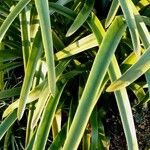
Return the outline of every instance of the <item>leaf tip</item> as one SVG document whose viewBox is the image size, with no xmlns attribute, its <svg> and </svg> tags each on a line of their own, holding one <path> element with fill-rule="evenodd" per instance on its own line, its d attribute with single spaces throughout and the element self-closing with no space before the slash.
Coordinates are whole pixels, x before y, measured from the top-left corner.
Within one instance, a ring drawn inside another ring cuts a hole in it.
<svg viewBox="0 0 150 150">
<path fill-rule="evenodd" d="M 69 29 L 67 33 L 66 32 L 66 37 L 69 37 L 74 33 L 69 31 Z"/>
<path fill-rule="evenodd" d="M 25 110 L 25 105 L 19 104 L 19 106 L 17 112 L 17 116 L 18 120 L 21 120 Z"/>
</svg>

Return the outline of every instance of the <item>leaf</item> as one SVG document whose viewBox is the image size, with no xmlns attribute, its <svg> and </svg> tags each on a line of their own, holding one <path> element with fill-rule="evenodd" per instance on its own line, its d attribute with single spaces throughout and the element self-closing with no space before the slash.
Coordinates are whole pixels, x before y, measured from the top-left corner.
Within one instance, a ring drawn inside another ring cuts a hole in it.
<svg viewBox="0 0 150 150">
<path fill-rule="evenodd" d="M 30 21 L 30 9 L 27 7 L 25 7 L 20 14 L 20 22 L 21 34 L 22 44 L 23 58 L 24 64 L 24 68 L 26 68 L 29 55 L 30 51 L 30 33 L 29 35 L 30 29 L 30 25 L 29 27 Z"/>
<path fill-rule="evenodd" d="M 136 53 L 138 57 L 139 57 L 141 53 L 140 48 L 140 43 L 139 36 L 136 23 L 132 8 L 130 2 L 132 0 L 119 0 L 121 7 L 127 23 L 128 25 L 129 30 L 130 32 L 133 45 L 134 52 Z"/>
<path fill-rule="evenodd" d="M 53 141 L 49 148 L 47 149 L 50 150 L 56 150 L 60 149 L 64 142 L 66 137 L 66 123 L 62 128 L 61 130 Z"/>
<path fill-rule="evenodd" d="M 131 109 L 127 93 L 125 89 L 124 89 L 121 91 L 115 92 L 116 99 L 119 110 L 124 129 L 125 134 L 129 149 L 131 147 L 132 149 L 133 145 L 138 148 L 137 144 L 137 141 L 135 132 L 130 132 L 131 130 L 135 131 L 134 123 L 133 121 Z M 106 33 L 105 32 L 103 28 L 101 28 L 100 24 L 99 26 L 100 22 L 99 24 L 100 21 L 93 16 L 93 20 L 95 21 L 95 24 L 90 24 L 90 26 L 92 29 L 92 30 L 94 33 L 99 44 L 100 46 L 101 44 L 101 36 L 104 37 Z M 115 78 L 121 75 L 115 56 L 113 54 L 112 60 L 109 66 L 108 70 L 110 79 L 113 80 L 117 79 Z M 108 141 L 104 136 L 100 136 L 100 139 L 103 140 L 103 141 L 98 149 L 103 149 L 103 145 L 105 148 L 109 147 L 108 145 Z M 108 78 L 107 74 L 103 80 L 103 82 L 98 94 L 97 99 L 99 98 L 101 93 L 104 89 L 106 83 L 107 83 Z M 129 58 L 126 59 L 124 63 L 128 63 L 132 61 L 130 61 L 131 57 L 133 60 L 132 54 L 129 60 Z M 96 149 L 97 146 L 99 146 L 95 144 L 95 141 L 92 146 L 96 147 L 92 149 Z M 92 128 L 92 123 L 91 126 Z M 104 132 L 103 129 L 102 131 Z M 93 111 L 94 113 L 94 110 Z"/>
<path fill-rule="evenodd" d="M 0 42 L 1 42 L 4 36 L 11 24 L 17 16 L 21 11 L 30 1 L 31 0 L 20 0 L 11 12 L 7 17 L 3 23 L 0 28 Z"/>
<path fill-rule="evenodd" d="M 41 30 L 43 44 L 45 53 L 47 66 L 48 70 L 48 82 L 49 88 L 51 92 L 51 93 L 54 97 L 55 94 L 56 84 L 55 70 L 54 55 L 53 48 L 52 33 L 51 24 L 49 16 L 49 11 L 48 0 L 43 1 L 39 0 L 35 0 L 35 4 L 39 17 L 40 26 Z"/>
<path fill-rule="evenodd" d="M 4 73 L 16 68 L 22 66 L 23 65 L 22 62 L 8 62 L 10 63 L 0 64 L 0 71 L 4 71 Z"/>
<path fill-rule="evenodd" d="M 31 123 L 31 127 L 33 130 L 36 126 L 40 118 L 46 103 L 48 99 L 50 93 L 49 92 L 48 87 L 47 89 L 47 84 L 46 84 L 41 92 L 42 93 L 39 97 L 39 99 L 36 105 L 36 107 L 34 111 Z"/>
<path fill-rule="evenodd" d="M 144 22 L 142 17 L 141 17 L 139 13 L 136 9 L 133 3 L 131 2 L 132 7 L 134 11 L 136 21 L 138 30 L 139 32 L 139 34 L 145 48 L 147 49 L 150 45 L 150 35 L 148 30 Z M 148 87 L 148 89 L 150 94 L 150 68 L 145 74 L 146 80 L 148 84 L 149 89 Z"/>
<path fill-rule="evenodd" d="M 57 91 L 55 97 L 53 97 L 51 96 L 48 101 L 45 108 L 39 124 L 35 138 L 35 140 L 33 146 L 33 150 L 38 150 L 36 149 L 44 150 L 47 140 L 49 134 L 53 119 L 54 118 L 57 106 L 60 99 L 60 97 L 66 84 L 63 84 L 63 87 Z"/>
<path fill-rule="evenodd" d="M 59 0 L 55 3 L 51 2 L 49 3 L 51 8 L 51 3 L 58 5 L 63 5 L 61 6 L 65 5 L 71 1 L 73 0 Z M 52 15 L 55 11 L 56 10 L 51 10 L 50 8 L 50 15 Z"/>
<path fill-rule="evenodd" d="M 149 93 L 148 91 L 146 94 L 140 101 L 136 106 L 137 107 L 139 107 L 145 104 L 146 102 L 147 104 L 150 100 Z"/>
<path fill-rule="evenodd" d="M 6 49 L 4 50 L 0 50 L 0 62 L 2 62 L 11 61 L 16 59 L 21 58 L 21 54 L 17 51 L 19 50 L 14 50 Z"/>
<path fill-rule="evenodd" d="M 18 96 L 20 94 L 21 88 L 22 87 L 17 87 L 15 88 L 3 90 L 0 91 L 0 99 L 10 98 L 11 97 Z"/>
<path fill-rule="evenodd" d="M 145 7 L 150 4 L 150 1 L 148 0 L 140 0 L 136 5 L 137 10 L 139 11 L 144 7 Z"/>
<path fill-rule="evenodd" d="M 124 130 L 125 135 L 126 137 L 127 145 L 128 149 L 138 149 L 138 145 L 137 140 L 135 128 L 133 117 L 132 111 L 131 108 L 130 103 L 127 92 L 125 88 L 120 89 L 122 90 L 116 91 L 114 93 L 116 98 L 117 104 L 121 118 Z M 117 79 L 117 78 L 121 76 L 121 74 L 117 61 L 115 57 L 113 57 L 112 61 L 109 67 L 109 74 L 111 81 L 113 81 Z"/>
<path fill-rule="evenodd" d="M 140 100 L 143 99 L 144 96 L 145 98 L 145 92 L 142 86 L 138 85 L 139 84 L 132 83 L 130 87 L 130 88 L 133 92 L 134 93 L 138 100 L 138 102 L 142 101 Z"/>
<path fill-rule="evenodd" d="M 143 20 L 146 25 L 150 26 L 150 18 L 146 16 L 141 16 Z"/>
<path fill-rule="evenodd" d="M 108 30 L 102 42 L 99 50 L 94 61 L 93 65 L 84 90 L 78 107 L 76 112 L 72 123 L 67 137 L 65 142 L 64 145 L 63 149 L 67 150 L 71 147 L 73 149 L 77 149 L 78 146 L 82 137 L 89 118 L 92 111 L 96 103 L 98 98 L 97 98 L 101 85 L 112 57 L 115 51 L 124 32 L 126 28 L 126 26 L 122 19 L 123 18 L 117 17 L 112 24 Z M 115 40 L 114 38 L 115 35 Z"/>
<path fill-rule="evenodd" d="M 50 4 L 50 9 L 51 9 L 59 13 L 64 16 L 65 16 L 70 19 L 73 20 L 74 20 L 75 16 L 76 18 L 76 13 L 70 9 L 64 6 L 62 6 L 58 4 L 52 2 L 48 3 Z"/>
<path fill-rule="evenodd" d="M 58 60 L 66 58 L 74 55 L 89 49 L 94 47 L 98 46 L 98 44 L 95 38 L 92 34 L 89 35 L 77 41 L 72 44 L 71 44 L 63 49 L 63 50 L 60 51 L 55 54 L 55 59 Z"/>
<path fill-rule="evenodd" d="M 36 70 L 36 68 L 37 62 L 41 55 L 42 50 L 40 49 L 42 49 L 41 36 L 40 32 L 37 32 L 37 34 L 35 38 L 31 52 L 29 58 L 27 65 L 27 67 L 25 71 L 25 75 L 23 83 L 21 92 L 19 100 L 19 105 L 17 115 L 19 120 L 21 119 L 25 110 L 26 103 L 27 99 L 27 97 L 29 93 L 31 86 L 34 74 Z"/>
<path fill-rule="evenodd" d="M 95 38 L 95 40 L 96 40 L 98 45 L 100 45 L 105 34 L 105 31 L 102 25 L 97 17 L 93 12 L 91 16 L 91 17 L 87 19 L 87 22 L 91 29 L 92 29 L 93 33 L 100 33 L 98 34 L 94 34 Z"/>
<path fill-rule="evenodd" d="M 118 0 L 113 0 L 110 8 L 105 22 L 105 27 L 107 28 L 112 22 L 115 17 L 116 14 L 119 8 L 119 4 Z"/>
<path fill-rule="evenodd" d="M 92 0 L 86 0 L 86 1 L 83 7 L 79 13 L 71 26 L 67 32 L 66 36 L 68 36 L 66 37 L 70 36 L 79 29 L 86 20 L 88 17 L 94 5 L 94 2 L 96 1 Z"/>
<path fill-rule="evenodd" d="M 91 150 L 100 149 L 104 149 L 102 142 L 100 141 L 101 139 L 99 141 L 99 134 L 104 134 L 105 135 L 104 131 L 101 132 L 103 133 L 100 132 L 98 126 L 99 128 L 99 124 L 101 124 L 103 126 L 102 122 L 98 120 L 102 119 L 103 118 L 98 119 L 98 112 L 97 107 L 95 107 L 92 113 L 90 119 L 92 133 L 91 131 L 91 147 L 90 145 Z"/>
<path fill-rule="evenodd" d="M 115 81 L 107 88 L 107 92 L 110 92 L 121 89 L 122 88 L 127 86 L 133 82 L 146 72 L 150 67 L 150 58 L 149 60 L 150 54 L 150 46 L 146 51 L 135 64 L 126 71 L 120 78 Z"/>
<path fill-rule="evenodd" d="M 145 48 L 147 49 L 149 47 L 150 43 L 150 35 L 148 30 L 143 20 L 142 16 L 140 16 L 139 12 L 137 10 L 132 1 L 130 3 L 132 7 L 135 17 L 135 22 L 136 20 L 137 27 L 139 34 L 140 37 L 142 41 Z"/>
<path fill-rule="evenodd" d="M 13 111 L 8 117 L 4 119 L 0 125 L 0 141 L 2 139 L 4 135 L 15 121 L 17 120 L 17 115 L 16 111 Z"/>
</svg>

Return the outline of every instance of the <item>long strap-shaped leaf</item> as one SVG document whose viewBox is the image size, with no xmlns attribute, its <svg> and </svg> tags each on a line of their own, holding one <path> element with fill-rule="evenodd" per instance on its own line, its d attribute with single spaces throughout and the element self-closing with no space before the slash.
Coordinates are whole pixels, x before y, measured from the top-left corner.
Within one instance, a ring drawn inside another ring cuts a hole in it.
<svg viewBox="0 0 150 150">
<path fill-rule="evenodd" d="M 31 52 L 29 58 L 26 70 L 25 71 L 25 75 L 23 83 L 21 92 L 19 100 L 19 105 L 17 115 L 18 115 L 18 119 L 21 119 L 25 109 L 27 98 L 28 95 L 31 87 L 33 77 L 36 69 L 36 65 L 38 60 L 40 57 L 42 51 L 41 49 L 42 47 L 41 36 L 40 32 L 38 32 L 35 38 Z"/>
<path fill-rule="evenodd" d="M 16 59 L 21 58 L 21 54 L 17 52 L 19 51 L 18 50 L 14 50 L 7 49 L 3 50 L 0 50 L 0 64 L 2 62 L 11 61 Z"/>
<path fill-rule="evenodd" d="M 3 90 L 4 86 L 4 71 L 2 71 L 4 70 L 0 71 L 0 90 Z M 4 47 L 3 43 L 0 43 L 0 52 Z M 0 62 L 0 66 L 3 66 L 3 64 L 4 63 Z"/>
<path fill-rule="evenodd" d="M 4 119 L 5 120 L 1 122 L 3 123 L 0 124 L 0 141 L 4 135 L 15 121 L 17 120 L 17 115 L 16 110 L 12 112 L 8 117 Z"/>
<path fill-rule="evenodd" d="M 122 122 L 124 130 L 126 137 L 127 142 L 128 150 L 138 150 L 138 145 L 136 135 L 135 128 L 133 120 L 132 112 L 129 100 L 126 89 L 124 88 L 122 89 L 114 92 L 115 94 L 116 99 L 118 107 Z M 121 73 L 116 59 L 115 56 L 114 56 L 111 63 L 110 62 L 109 70 L 108 70 L 111 81 L 113 81 L 117 79 L 117 78 L 121 76 Z"/>
<path fill-rule="evenodd" d="M 48 0 L 35 0 L 35 3 L 39 17 L 40 27 L 41 27 L 42 39 L 45 52 L 47 65 L 48 69 L 48 80 L 49 88 L 53 96 L 55 94 L 56 84 L 55 70 L 54 57 L 53 46 L 52 35 L 51 24 L 50 20 L 49 11 Z"/>
<path fill-rule="evenodd" d="M 111 24 L 113 19 L 114 19 L 119 7 L 119 4 L 118 0 L 113 0 L 110 8 L 105 22 L 105 26 L 106 28 Z"/>
<path fill-rule="evenodd" d="M 83 7 L 77 16 L 75 20 L 69 29 L 66 35 L 66 36 L 70 36 L 79 29 L 86 20 L 88 17 L 94 5 L 95 0 L 86 0 L 86 1 Z"/>
<path fill-rule="evenodd" d="M 31 128 L 34 129 L 34 128 L 37 124 L 37 123 L 39 120 L 41 116 L 43 110 L 48 99 L 49 95 L 49 91 L 47 87 L 47 84 L 46 84 L 41 92 L 42 93 L 39 98 L 38 103 L 37 101 L 36 107 L 33 114 L 31 124 Z"/>
<path fill-rule="evenodd" d="M 74 43 L 69 45 L 62 50 L 56 53 L 55 55 L 55 59 L 58 60 L 63 59 L 76 54 L 80 52 L 82 52 L 89 49 L 99 45 L 97 43 L 97 42 L 93 34 L 91 34 L 79 40 Z"/>
<path fill-rule="evenodd" d="M 142 41 L 145 48 L 147 49 L 150 45 L 150 35 L 148 30 L 142 18 L 134 5 L 132 1 L 131 4 L 134 12 L 137 25 L 137 26 L 141 40 Z M 149 89 L 148 87 L 149 93 L 150 95 L 150 68 L 145 74 L 146 80 L 148 84 L 148 85 Z"/>
<path fill-rule="evenodd" d="M 62 128 L 61 130 L 57 135 L 55 139 L 54 139 L 52 143 L 48 149 L 49 150 L 56 150 L 61 149 L 61 145 L 62 146 L 64 142 L 66 137 L 66 132 L 67 128 L 66 125 L 67 127 L 66 123 Z"/>
<path fill-rule="evenodd" d="M 125 17 L 126 21 L 128 25 L 132 40 L 133 44 L 133 46 L 134 50 L 138 57 L 139 57 L 141 52 L 140 51 L 140 42 L 138 32 L 136 23 L 135 18 L 133 13 L 132 8 L 130 4 L 130 0 L 119 0 L 121 7 Z"/>
<path fill-rule="evenodd" d="M 27 63 L 29 55 L 30 49 L 30 36 L 29 32 L 30 34 L 29 30 L 30 28 L 29 29 L 30 19 L 30 12 L 28 7 L 25 7 L 21 13 L 20 14 L 20 24 L 21 32 L 22 44 L 23 58 L 24 64 L 24 68 L 26 68 Z"/>
<path fill-rule="evenodd" d="M 142 58 L 126 72 L 121 78 L 116 81 L 110 86 L 109 86 L 107 90 L 110 91 L 111 89 L 111 91 L 119 89 L 122 87 L 125 87 L 132 83 L 134 81 L 143 74 L 146 72 L 146 75 L 148 82 L 149 80 L 149 74 L 150 73 L 145 71 L 149 71 L 148 69 L 150 68 L 148 64 L 148 58 L 147 58 L 149 56 L 146 56 L 148 52 L 145 52 L 144 56 L 142 56 Z M 150 46 L 150 36 L 146 27 L 143 21 L 142 20 L 142 19 L 135 7 L 133 3 L 131 3 L 133 9 L 136 16 L 137 25 L 141 39 L 143 43 L 145 48 L 148 48 L 147 50 L 149 50 L 150 48 L 147 47 Z M 134 75 L 128 80 L 129 76 L 128 77 L 129 73 Z M 134 68 L 137 66 L 139 68 Z M 144 61 L 144 62 L 141 61 L 145 60 Z M 118 86 L 118 87 L 115 86 L 119 85 Z M 139 67 L 144 67 L 142 68 Z M 147 59 L 146 61 L 146 57 Z M 146 65 L 147 63 L 147 67 Z M 135 72 L 133 71 L 137 71 Z M 137 72 L 138 71 L 138 74 Z"/>
<path fill-rule="evenodd" d="M 146 72 L 150 67 L 150 46 L 146 51 L 136 63 L 129 69 L 117 80 L 112 83 L 107 89 L 108 93 L 109 92 L 121 89 L 122 88 L 127 86 L 133 82 Z"/>
<path fill-rule="evenodd" d="M 3 23 L 0 28 L 0 43 L 3 38 L 6 32 L 10 26 L 11 24 L 17 16 L 21 11 L 30 1 L 31 0 L 20 0 L 18 3 L 8 16 Z"/>
<path fill-rule="evenodd" d="M 73 121 L 68 134 L 64 145 L 63 150 L 70 150 L 70 146 L 73 149 L 77 149 L 82 137 L 89 118 L 94 107 L 97 101 L 97 96 L 101 86 L 103 80 L 106 73 L 112 57 L 115 51 L 124 32 L 126 28 L 126 26 L 122 19 L 123 18 L 117 17 L 113 23 L 108 30 L 106 35 L 102 42 L 101 46 L 97 54 L 95 59 L 89 76 L 84 90 L 78 107 Z"/>
<path fill-rule="evenodd" d="M 128 99 L 127 93 L 125 89 L 121 90 L 123 91 L 119 91 L 115 92 L 116 99 L 120 114 L 126 137 L 127 143 L 128 143 L 128 147 L 129 149 L 136 148 L 138 147 L 135 130 L 132 114 L 131 107 L 129 101 L 129 97 Z M 101 36 L 104 37 L 106 33 L 105 33 L 104 29 L 100 26 L 100 22 L 99 21 L 96 17 L 94 14 L 91 22 L 88 22 L 100 46 L 101 42 Z M 117 64 L 115 56 L 113 56 L 113 58 L 110 64 L 108 69 L 109 75 L 111 79 L 111 80 L 115 80 L 116 78 L 117 77 L 121 75 L 120 70 Z M 101 91 L 103 89 L 102 85 L 101 87 Z M 106 75 L 105 77 L 107 77 Z"/>
<path fill-rule="evenodd" d="M 66 84 L 66 82 L 61 89 L 57 90 L 55 97 L 53 97 L 51 96 L 48 101 L 46 106 L 39 124 L 35 138 L 34 145 L 33 143 L 33 148 L 31 149 L 36 150 L 44 150 L 45 148 L 45 147 L 49 133 L 55 113 L 60 97 Z"/>
</svg>

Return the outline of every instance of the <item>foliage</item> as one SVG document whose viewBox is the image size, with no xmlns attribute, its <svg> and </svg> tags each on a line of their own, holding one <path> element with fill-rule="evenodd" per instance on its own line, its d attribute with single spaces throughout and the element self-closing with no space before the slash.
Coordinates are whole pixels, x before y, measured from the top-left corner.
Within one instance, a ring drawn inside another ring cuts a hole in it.
<svg viewBox="0 0 150 150">
<path fill-rule="evenodd" d="M 139 119 L 134 116 L 132 111 L 136 112 L 149 109 L 150 79 L 150 64 L 149 60 L 150 52 L 150 36 L 149 32 L 150 26 L 150 0 L 116 0 L 108 1 L 104 0 L 100 1 L 96 0 L 55 0 L 51 1 L 33 0 L 22 0 L 16 1 L 6 0 L 0 2 L 0 105 L 1 109 L 0 111 L 2 118 L 0 122 L 0 148 L 7 149 L 29 149 L 38 150 L 47 149 L 52 150 L 61 149 L 65 150 L 76 149 L 91 150 L 102 149 L 109 149 L 111 145 L 109 130 L 106 125 L 107 115 L 113 109 L 118 109 L 126 140 L 128 150 L 137 150 L 139 141 L 136 134 L 136 127 L 134 122 Z M 111 105 L 115 102 L 115 106 Z"/>
</svg>

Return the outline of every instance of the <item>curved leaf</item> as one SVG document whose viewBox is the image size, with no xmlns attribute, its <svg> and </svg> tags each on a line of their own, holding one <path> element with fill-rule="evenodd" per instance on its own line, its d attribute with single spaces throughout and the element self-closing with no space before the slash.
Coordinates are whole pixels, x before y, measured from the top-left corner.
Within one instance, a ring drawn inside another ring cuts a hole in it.
<svg viewBox="0 0 150 150">
<path fill-rule="evenodd" d="M 15 121 L 17 120 L 17 115 L 16 111 L 13 111 L 8 117 L 4 119 L 0 125 L 0 141 L 4 135 Z"/>
<path fill-rule="evenodd" d="M 71 146 L 72 149 L 77 149 L 78 146 L 82 137 L 89 118 L 94 107 L 97 101 L 97 96 L 101 86 L 104 77 L 107 71 L 108 66 L 115 51 L 126 28 L 126 26 L 122 18 L 118 17 L 117 17 L 112 24 L 108 30 L 103 40 L 99 50 L 94 61 L 91 71 L 89 76 L 84 90 L 78 107 L 72 123 L 67 137 L 63 148 L 65 150 L 69 150 Z M 114 38 L 115 35 L 115 40 Z"/>
<path fill-rule="evenodd" d="M 105 22 L 105 27 L 107 28 L 112 22 L 115 17 L 116 14 L 119 8 L 119 4 L 118 0 L 113 0 L 110 8 Z"/>
<path fill-rule="evenodd" d="M 131 36 L 134 50 L 138 57 L 139 57 L 141 53 L 140 48 L 140 43 L 139 36 L 136 23 L 134 15 L 132 9 L 130 2 L 132 0 L 119 0 L 121 7 L 125 17 L 126 21 L 128 25 L 128 26 Z"/>
<path fill-rule="evenodd" d="M 41 40 L 41 36 L 40 32 L 38 32 L 34 41 L 33 45 L 29 58 L 27 65 L 27 67 L 25 71 L 25 75 L 23 83 L 21 92 L 19 100 L 18 115 L 17 113 L 19 121 L 21 119 L 25 109 L 27 98 L 28 95 L 31 87 L 33 77 L 36 69 L 36 65 L 39 58 L 40 58 L 41 54 L 42 50 L 41 52 L 42 45 Z"/>
<path fill-rule="evenodd" d="M 13 10 L 11 12 L 7 17 L 3 23 L 0 28 L 0 42 L 1 42 L 6 32 L 10 26 L 11 24 L 17 16 L 21 11 L 30 1 L 31 0 L 20 0 Z"/>
<path fill-rule="evenodd" d="M 83 7 L 79 13 L 71 26 L 67 32 L 66 36 L 68 36 L 66 37 L 70 36 L 75 32 L 77 31 L 75 30 L 78 30 L 86 20 L 88 17 L 94 5 L 95 0 L 94 2 L 94 0 L 86 0 L 86 1 Z"/>
<path fill-rule="evenodd" d="M 55 68 L 54 57 L 53 46 L 52 35 L 51 24 L 49 16 L 49 11 L 48 0 L 42 1 L 44 0 L 35 0 L 35 3 L 39 17 L 39 19 L 41 30 L 43 44 L 45 53 L 47 66 L 48 70 L 48 82 L 49 88 L 53 96 L 54 94 L 55 96 L 56 81 Z"/>
<path fill-rule="evenodd" d="M 54 118 L 56 109 L 62 93 L 64 88 L 66 84 L 63 84 L 63 87 L 61 89 L 57 90 L 57 92 L 55 96 L 56 97 L 53 97 L 51 96 L 48 101 L 45 108 L 39 124 L 35 138 L 35 140 L 33 146 L 33 150 L 44 150 L 47 140 L 49 134 L 53 119 Z"/>
<path fill-rule="evenodd" d="M 146 51 L 135 64 L 126 71 L 119 79 L 115 81 L 107 88 L 107 92 L 110 92 L 121 89 L 122 88 L 127 86 L 133 82 L 146 72 L 150 67 L 150 46 Z"/>
</svg>

